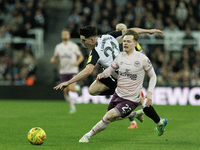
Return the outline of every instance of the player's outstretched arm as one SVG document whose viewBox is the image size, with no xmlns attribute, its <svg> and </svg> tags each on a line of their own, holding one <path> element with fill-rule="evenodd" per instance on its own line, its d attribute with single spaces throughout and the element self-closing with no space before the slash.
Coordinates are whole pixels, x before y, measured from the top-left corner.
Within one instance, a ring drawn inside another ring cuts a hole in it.
<svg viewBox="0 0 200 150">
<path fill-rule="evenodd" d="M 66 87 L 73 83 L 85 78 L 89 76 L 93 71 L 95 66 L 92 64 L 88 64 L 85 68 L 70 80 L 66 82 L 64 82 L 54 87 L 55 90 L 61 89 L 62 90 Z"/>
<path fill-rule="evenodd" d="M 162 33 L 164 32 L 158 29 L 149 29 L 148 33 L 151 34 L 158 33 Z"/>
<path fill-rule="evenodd" d="M 110 74 L 111 76 L 113 72 L 119 68 L 116 68 L 112 67 L 112 64 L 115 64 L 115 61 L 113 61 L 113 63 L 107 68 L 103 71 L 103 78 L 106 78 L 110 76 Z M 116 57 L 116 59 L 117 59 L 117 58 Z"/>
<path fill-rule="evenodd" d="M 62 90 L 68 86 L 70 84 L 67 82 L 63 82 L 53 88 L 56 90 L 61 89 Z"/>
<path fill-rule="evenodd" d="M 97 75 L 96 81 L 99 81 L 100 79 L 110 77 L 108 76 L 112 75 L 112 73 L 117 69 L 115 69 L 111 66 L 110 66 L 107 68 L 101 73 Z"/>
<path fill-rule="evenodd" d="M 151 34 L 158 33 L 162 33 L 164 32 L 158 29 L 149 29 L 135 28 L 130 28 L 127 30 L 133 30 L 137 32 L 138 33 L 147 33 Z M 123 30 L 122 34 L 124 34 L 126 30 Z"/>
</svg>

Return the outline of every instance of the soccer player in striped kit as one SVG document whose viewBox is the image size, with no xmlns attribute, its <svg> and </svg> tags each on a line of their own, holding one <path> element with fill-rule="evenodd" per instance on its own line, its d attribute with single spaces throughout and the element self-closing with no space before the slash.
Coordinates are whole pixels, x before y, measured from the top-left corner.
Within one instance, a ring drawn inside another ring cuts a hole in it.
<svg viewBox="0 0 200 150">
<path fill-rule="evenodd" d="M 123 47 L 125 52 L 121 52 L 108 68 L 103 71 L 103 73 L 98 74 L 96 80 L 98 83 L 101 79 L 109 77 L 114 71 L 118 70 L 117 88 L 116 88 L 111 100 L 107 109 L 107 113 L 103 117 L 94 127 L 79 140 L 79 142 L 89 142 L 90 138 L 95 135 L 107 128 L 110 123 L 115 121 L 124 119 L 124 118 L 133 116 L 133 110 L 140 105 L 141 95 L 145 73 L 147 73 L 150 79 L 149 82 L 148 92 L 145 96 L 146 100 L 143 104 L 147 107 L 150 107 L 152 104 L 152 94 L 156 84 L 156 75 L 154 71 L 153 67 L 148 57 L 139 52 L 135 50 L 136 45 L 140 35 L 133 30 L 127 30 L 124 35 L 123 40 Z M 161 126 L 164 132 L 164 128 L 167 123 L 167 119 L 162 119 L 162 124 Z"/>
<path fill-rule="evenodd" d="M 54 87 L 55 90 L 62 89 L 60 90 L 64 89 L 73 83 L 85 78 L 89 76 L 93 71 L 96 65 L 98 64 L 104 69 L 108 68 L 119 54 L 120 53 L 118 40 L 124 36 L 124 33 L 128 30 L 116 31 L 112 32 L 98 36 L 97 33 L 97 28 L 89 25 L 84 27 L 80 28 L 80 36 L 82 44 L 88 49 L 91 50 L 88 59 L 86 67 L 74 77 L 70 80 L 62 83 Z M 117 84 L 118 72 L 114 71 L 110 76 L 106 78 L 101 78 L 97 83 L 96 79 L 90 86 L 89 89 L 89 93 L 92 95 L 113 95 L 117 86 Z M 142 106 L 144 113 L 156 123 L 158 127 L 163 126 L 163 121 L 158 115 L 152 106 L 147 107 L 143 105 Z M 147 33 L 151 34 L 156 33 L 162 33 L 162 31 L 155 29 L 130 28 L 129 30 L 133 30 L 137 32 L 138 33 Z M 162 130 L 158 128 L 158 132 L 157 132 L 159 136 L 163 134 L 164 129 Z M 139 115 L 135 112 L 134 113 L 134 117 L 138 118 Z M 146 102 L 151 103 L 152 103 L 150 99 Z"/>
</svg>

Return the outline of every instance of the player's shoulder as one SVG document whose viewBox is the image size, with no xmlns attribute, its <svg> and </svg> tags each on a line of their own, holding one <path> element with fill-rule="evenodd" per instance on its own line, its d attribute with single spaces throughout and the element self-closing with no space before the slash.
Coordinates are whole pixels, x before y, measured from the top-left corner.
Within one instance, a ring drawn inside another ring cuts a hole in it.
<svg viewBox="0 0 200 150">
<path fill-rule="evenodd" d="M 91 50 L 91 54 L 97 56 L 102 57 L 103 54 L 102 53 L 101 46 L 99 45 L 97 46 L 96 46 Z"/>
<path fill-rule="evenodd" d="M 97 46 L 95 47 L 102 47 L 107 46 L 107 44 L 111 42 L 111 41 L 115 43 L 116 42 L 118 41 L 111 35 L 107 34 L 103 34 L 99 36 L 98 35 Z"/>
<path fill-rule="evenodd" d="M 95 47 L 89 52 L 89 55 L 94 55 L 99 54 L 99 48 Z"/>
<path fill-rule="evenodd" d="M 143 59 L 147 59 L 147 56 L 145 54 L 138 51 L 135 51 L 135 54 L 137 58 Z"/>
<path fill-rule="evenodd" d="M 72 49 L 73 51 L 77 51 L 78 50 L 79 52 L 80 49 L 78 44 L 77 43 L 70 40 L 70 42 L 69 40 L 66 46 L 67 46 L 67 47 Z"/>
<path fill-rule="evenodd" d="M 73 44 L 78 45 L 73 41 L 69 40 L 70 45 L 71 44 Z"/>
<path fill-rule="evenodd" d="M 61 43 L 59 43 L 55 46 L 58 48 L 63 46 L 63 45 L 62 41 Z"/>
<path fill-rule="evenodd" d="M 101 34 L 103 35 L 99 35 L 98 38 L 100 40 L 105 40 L 106 38 L 113 37 L 111 35 L 107 34 Z"/>
<path fill-rule="evenodd" d="M 111 40 L 116 38 L 111 34 L 109 33 L 105 34 L 102 34 L 100 37 L 99 35 L 100 39 L 109 40 L 107 39 Z"/>
<path fill-rule="evenodd" d="M 107 33 L 109 35 L 114 36 L 112 37 L 119 39 L 117 38 L 121 38 L 122 34 L 122 31 L 114 31 Z"/>
<path fill-rule="evenodd" d="M 123 52 L 120 52 L 118 56 L 122 57 L 120 56 L 125 57 L 126 57 L 127 53 L 126 55 L 126 52 L 122 51 Z"/>
<path fill-rule="evenodd" d="M 63 45 L 62 41 L 61 43 L 59 43 L 55 46 L 62 46 Z"/>
<path fill-rule="evenodd" d="M 139 51 L 135 50 L 135 53 L 138 55 L 142 56 L 146 56 L 147 55 L 143 55 L 145 54 Z"/>
</svg>

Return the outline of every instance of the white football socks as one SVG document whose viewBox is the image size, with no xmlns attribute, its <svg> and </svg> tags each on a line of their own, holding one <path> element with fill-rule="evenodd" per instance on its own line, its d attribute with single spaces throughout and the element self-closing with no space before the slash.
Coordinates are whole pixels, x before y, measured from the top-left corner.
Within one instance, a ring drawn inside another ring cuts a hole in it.
<svg viewBox="0 0 200 150">
<path fill-rule="evenodd" d="M 80 85 L 76 84 L 75 87 L 76 91 L 80 91 L 81 88 Z"/>
<path fill-rule="evenodd" d="M 136 121 L 134 120 L 130 122 L 133 123 L 137 125 Z"/>
<path fill-rule="evenodd" d="M 67 102 L 68 102 L 71 109 L 75 109 L 75 106 L 73 101 L 68 95 L 64 94 L 64 97 Z"/>
<path fill-rule="evenodd" d="M 156 124 L 159 126 L 163 125 L 163 122 L 161 118 L 160 117 L 160 121 Z"/>
<path fill-rule="evenodd" d="M 109 123 L 110 122 L 107 122 L 103 121 L 103 119 L 97 123 L 86 135 L 90 138 L 94 135 L 95 135 L 105 129 L 106 129 Z"/>
</svg>

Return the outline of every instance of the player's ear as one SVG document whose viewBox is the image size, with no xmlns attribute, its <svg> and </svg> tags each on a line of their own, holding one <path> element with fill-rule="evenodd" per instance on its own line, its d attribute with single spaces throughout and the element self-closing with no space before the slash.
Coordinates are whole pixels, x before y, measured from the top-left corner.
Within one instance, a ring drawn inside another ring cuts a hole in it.
<svg viewBox="0 0 200 150">
<path fill-rule="evenodd" d="M 90 40 L 93 44 L 94 41 L 93 37 L 90 37 Z"/>
<path fill-rule="evenodd" d="M 90 39 L 92 43 L 95 43 L 95 37 L 91 37 Z"/>
</svg>

